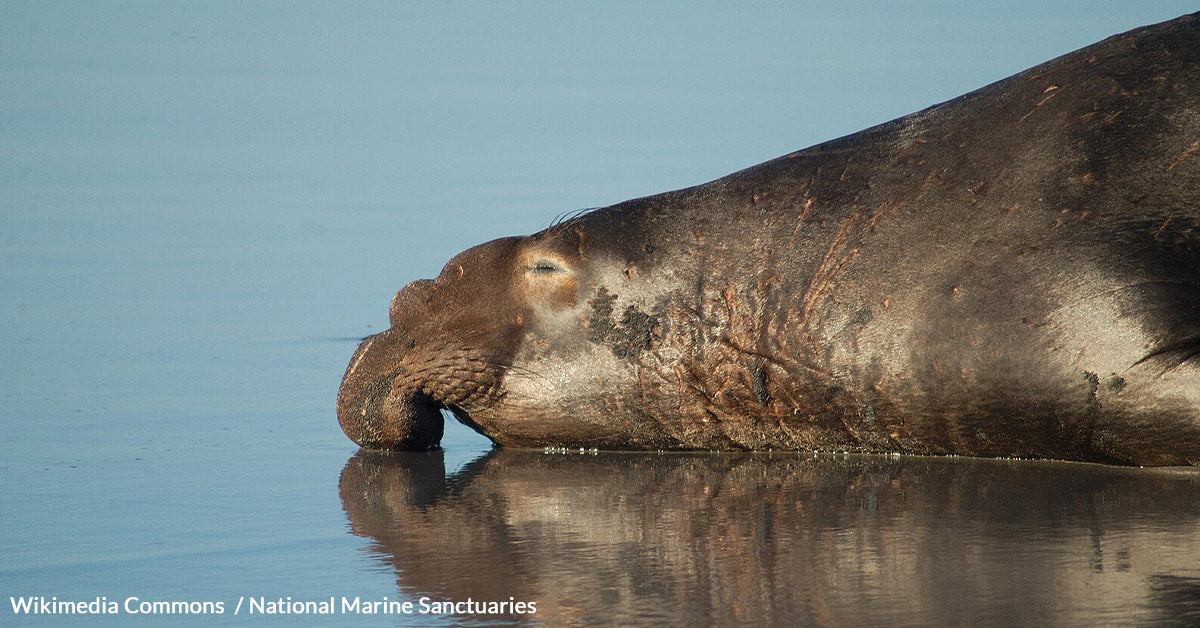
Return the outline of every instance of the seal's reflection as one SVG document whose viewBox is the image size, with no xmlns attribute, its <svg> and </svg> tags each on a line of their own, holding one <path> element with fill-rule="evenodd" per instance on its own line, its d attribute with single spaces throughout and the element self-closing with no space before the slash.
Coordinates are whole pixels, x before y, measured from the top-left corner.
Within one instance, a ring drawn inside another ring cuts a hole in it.
<svg viewBox="0 0 1200 628">
<path fill-rule="evenodd" d="M 1025 461 L 750 454 L 546 454 L 536 451 L 494 450 L 447 477 L 441 453 L 358 452 L 343 469 L 339 491 L 354 533 L 374 540 L 374 552 L 395 569 L 402 593 L 439 599 L 536 601 L 538 620 L 629 623 L 664 619 L 684 623 L 862 623 L 894 619 L 924 623 L 1078 623 L 1122 619 L 1161 621 L 1200 618 L 1200 476 L 1196 471 L 1134 469 Z"/>
</svg>

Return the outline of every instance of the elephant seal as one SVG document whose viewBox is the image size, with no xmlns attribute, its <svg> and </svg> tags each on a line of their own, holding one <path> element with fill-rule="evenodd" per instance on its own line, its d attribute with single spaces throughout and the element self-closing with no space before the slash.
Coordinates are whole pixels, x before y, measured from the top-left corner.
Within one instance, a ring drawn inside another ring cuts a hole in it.
<svg viewBox="0 0 1200 628">
<path fill-rule="evenodd" d="M 644 450 L 808 450 L 1046 458 L 1138 465 L 1200 465 L 1200 13 L 1115 36 L 937 106 L 694 187 L 629 201 L 581 215 L 534 234 L 490 241 L 453 257 L 436 279 L 412 281 L 391 299 L 389 329 L 364 339 L 349 363 L 337 397 L 338 420 L 349 438 L 367 448 L 428 449 L 440 443 L 443 408 L 499 445 Z"/>
</svg>

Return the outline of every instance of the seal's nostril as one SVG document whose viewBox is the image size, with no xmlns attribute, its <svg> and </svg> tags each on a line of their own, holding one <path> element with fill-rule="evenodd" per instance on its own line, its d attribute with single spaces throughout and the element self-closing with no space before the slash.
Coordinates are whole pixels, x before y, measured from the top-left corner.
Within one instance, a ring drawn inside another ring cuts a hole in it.
<svg viewBox="0 0 1200 628">
<path fill-rule="evenodd" d="M 392 329 L 370 337 L 360 345 L 348 366 L 338 393 L 336 409 L 339 423 L 348 437 L 360 446 L 376 449 L 425 450 L 436 447 L 442 438 L 444 423 L 440 413 L 440 404 L 418 390 L 418 384 L 411 383 L 413 364 L 399 365 L 399 354 L 404 342 Z"/>
<path fill-rule="evenodd" d="M 375 449 L 421 451 L 437 448 L 444 433 L 444 422 L 441 412 L 441 405 L 425 394 L 412 392 L 380 394 L 380 387 L 372 387 L 361 396 L 358 412 L 338 416 L 344 431 L 352 440 L 364 448 Z"/>
</svg>

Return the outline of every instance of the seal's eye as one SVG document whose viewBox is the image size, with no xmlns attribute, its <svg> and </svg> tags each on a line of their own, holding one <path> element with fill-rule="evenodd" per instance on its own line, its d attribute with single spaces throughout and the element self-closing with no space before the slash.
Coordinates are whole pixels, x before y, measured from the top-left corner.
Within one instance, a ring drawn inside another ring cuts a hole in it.
<svg viewBox="0 0 1200 628">
<path fill-rule="evenodd" d="M 528 268 L 528 272 L 535 275 L 559 273 L 564 272 L 564 269 L 558 265 L 550 261 L 543 259 L 539 259 Z"/>
</svg>

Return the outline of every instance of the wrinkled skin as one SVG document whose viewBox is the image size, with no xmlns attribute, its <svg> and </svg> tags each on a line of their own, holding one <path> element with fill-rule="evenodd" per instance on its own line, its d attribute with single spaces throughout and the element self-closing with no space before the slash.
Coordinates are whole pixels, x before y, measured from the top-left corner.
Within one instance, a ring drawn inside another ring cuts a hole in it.
<svg viewBox="0 0 1200 628">
<path fill-rule="evenodd" d="M 1200 17 L 1189 16 L 1104 41 L 936 107 L 697 186 L 593 211 L 533 235 L 492 241 L 453 257 L 436 279 L 415 281 L 397 292 L 390 307 L 391 328 L 364 340 L 351 360 L 338 395 L 338 420 L 351 439 L 368 448 L 429 449 L 441 441 L 443 408 L 500 445 L 643 449 L 788 449 L 1034 457 L 1145 465 L 1200 464 Z"/>
</svg>

